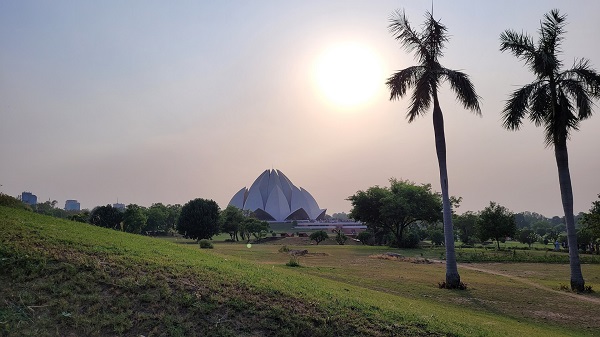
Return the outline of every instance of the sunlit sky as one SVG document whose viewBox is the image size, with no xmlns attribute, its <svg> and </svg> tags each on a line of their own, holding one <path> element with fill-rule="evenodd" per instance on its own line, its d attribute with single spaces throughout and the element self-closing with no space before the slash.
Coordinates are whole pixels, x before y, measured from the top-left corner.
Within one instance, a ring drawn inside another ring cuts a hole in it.
<svg viewBox="0 0 600 337">
<path fill-rule="evenodd" d="M 237 190 L 252 183 L 265 169 L 278 168 L 295 184 L 308 190 L 329 214 L 351 210 L 346 197 L 375 185 L 387 185 L 390 177 L 431 184 L 439 192 L 439 177 L 430 112 L 409 125 L 405 117 L 409 100 L 391 101 L 384 81 L 395 71 L 416 64 L 412 55 L 406 53 L 388 31 L 390 14 L 403 7 L 413 26 L 419 27 L 432 1 L 65 1 L 0 1 L 0 192 L 15 196 L 29 190 L 38 196 L 38 201 L 56 200 L 62 208 L 66 199 L 77 199 L 84 209 L 116 202 L 148 206 L 156 202 L 181 204 L 198 197 L 216 200 L 223 209 Z M 516 212 L 533 211 L 549 216 L 562 214 L 554 150 L 544 147 L 543 130 L 526 122 L 522 131 L 510 132 L 501 128 L 500 113 L 510 91 L 535 80 L 520 60 L 499 50 L 499 34 L 506 29 L 528 32 L 536 37 L 542 15 L 556 7 L 568 15 L 567 35 L 562 48 L 565 67 L 571 66 L 575 58 L 586 57 L 600 70 L 599 1 L 435 1 L 434 16 L 447 26 L 451 37 L 441 61 L 444 66 L 469 73 L 481 98 L 482 117 L 475 116 L 457 104 L 447 84 L 441 88 L 441 104 L 445 116 L 450 194 L 464 198 L 458 213 L 481 210 L 492 200 Z M 575 212 L 588 210 L 600 191 L 600 108 L 596 107 L 594 118 L 583 122 L 569 143 L 570 165 L 574 192 Z M 334 77 L 340 87 L 360 78 L 357 92 L 337 100 L 329 92 Z M 338 67 L 345 71 L 324 75 L 325 70 Z M 359 93 L 370 90 L 371 94 L 359 98 Z"/>
</svg>

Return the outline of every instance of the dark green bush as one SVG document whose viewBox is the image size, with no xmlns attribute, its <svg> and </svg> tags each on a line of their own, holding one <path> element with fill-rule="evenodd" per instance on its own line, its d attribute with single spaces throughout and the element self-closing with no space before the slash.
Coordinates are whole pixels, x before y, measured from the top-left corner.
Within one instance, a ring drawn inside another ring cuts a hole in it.
<svg viewBox="0 0 600 337">
<path fill-rule="evenodd" d="M 199 243 L 200 248 L 205 249 L 213 249 L 214 247 L 212 243 L 208 240 L 204 239 L 202 240 L 200 240 Z"/>
</svg>

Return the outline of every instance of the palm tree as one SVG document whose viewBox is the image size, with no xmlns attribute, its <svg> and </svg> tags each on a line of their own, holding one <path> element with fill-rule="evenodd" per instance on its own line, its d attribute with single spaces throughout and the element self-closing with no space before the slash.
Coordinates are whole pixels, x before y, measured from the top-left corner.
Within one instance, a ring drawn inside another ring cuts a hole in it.
<svg viewBox="0 0 600 337">
<path fill-rule="evenodd" d="M 509 51 L 518 58 L 524 60 L 536 77 L 535 81 L 513 92 L 503 110 L 503 126 L 510 130 L 518 130 L 522 124 L 522 120 L 526 116 L 537 126 L 543 126 L 545 130 L 545 142 L 547 147 L 554 146 L 562 203 L 565 216 L 568 239 L 571 275 L 571 289 L 583 292 L 585 283 L 581 271 L 573 212 L 573 195 L 568 162 L 567 140 L 572 130 L 578 130 L 580 121 L 589 118 L 592 113 L 592 99 L 600 99 L 600 77 L 585 58 L 575 62 L 572 69 L 561 71 L 562 61 L 557 58 L 563 37 L 566 15 L 560 15 L 558 10 L 553 10 L 545 15 L 539 31 L 538 46 L 534 45 L 532 37 L 524 33 L 507 30 L 500 35 L 501 51 Z"/>
<path fill-rule="evenodd" d="M 455 256 L 451 204 L 449 196 L 445 138 L 443 117 L 438 98 L 438 88 L 445 80 L 449 83 L 457 98 L 465 108 L 480 114 L 479 97 L 467 75 L 459 71 L 447 69 L 440 64 L 438 59 L 443 55 L 442 50 L 448 39 L 445 26 L 434 19 L 432 13 L 426 12 L 423 29 L 420 33 L 411 28 L 404 11 L 396 11 L 390 21 L 389 29 L 395 39 L 399 41 L 409 53 L 414 51 L 418 64 L 396 72 L 386 82 L 391 94 L 390 100 L 400 99 L 406 94 L 408 88 L 414 88 L 407 117 L 409 123 L 413 121 L 420 115 L 424 115 L 430 107 L 433 100 L 433 122 L 436 150 L 439 167 L 443 206 L 443 215 L 446 256 L 446 287 L 451 288 L 458 288 L 461 284 Z"/>
</svg>

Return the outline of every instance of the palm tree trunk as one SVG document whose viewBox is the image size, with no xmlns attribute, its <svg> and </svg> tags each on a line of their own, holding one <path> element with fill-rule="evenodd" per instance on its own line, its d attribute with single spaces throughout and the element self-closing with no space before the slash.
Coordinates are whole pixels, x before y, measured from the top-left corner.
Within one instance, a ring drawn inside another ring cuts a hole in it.
<svg viewBox="0 0 600 337">
<path fill-rule="evenodd" d="M 460 276 L 458 272 L 454 244 L 454 238 L 451 207 L 448 188 L 448 179 L 446 157 L 446 146 L 445 139 L 443 115 L 441 110 L 436 91 L 433 94 L 434 105 L 433 114 L 433 122 L 436 150 L 439 167 L 443 206 L 443 217 L 446 255 L 446 286 L 449 288 L 458 288 L 460 284 Z"/>
<path fill-rule="evenodd" d="M 581 292 L 584 291 L 585 282 L 582 274 L 579 256 L 573 209 L 573 195 L 570 175 L 568 161 L 568 154 L 566 142 L 566 137 L 554 144 L 558 172 L 562 203 L 564 212 L 567 232 L 567 239 L 569 248 L 569 252 L 571 275 L 571 289 Z"/>
</svg>

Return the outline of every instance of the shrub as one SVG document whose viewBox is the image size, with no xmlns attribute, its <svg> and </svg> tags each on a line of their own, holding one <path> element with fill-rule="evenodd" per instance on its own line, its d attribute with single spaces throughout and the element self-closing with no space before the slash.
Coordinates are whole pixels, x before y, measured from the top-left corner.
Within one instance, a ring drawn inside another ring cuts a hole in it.
<svg viewBox="0 0 600 337">
<path fill-rule="evenodd" d="M 420 240 L 418 233 L 411 231 L 404 236 L 399 244 L 399 247 L 406 248 L 417 248 L 419 244 Z"/>
<path fill-rule="evenodd" d="M 451 287 L 444 281 L 438 283 L 438 287 L 441 289 L 451 289 L 462 290 L 466 290 L 467 288 L 467 284 L 460 282 L 458 286 L 454 287 Z"/>
<path fill-rule="evenodd" d="M 205 249 L 213 249 L 214 247 L 212 243 L 208 240 L 204 239 L 202 240 L 200 240 L 199 243 L 200 248 Z"/>
<path fill-rule="evenodd" d="M 20 209 L 31 210 L 31 208 L 20 200 L 18 199 L 3 193 L 0 193 L 0 206 L 4 206 L 14 208 Z"/>
<path fill-rule="evenodd" d="M 373 243 L 373 235 L 371 232 L 367 231 L 362 231 L 364 232 L 360 232 L 357 236 L 357 239 L 363 244 L 367 244 L 372 245 Z"/>
<path fill-rule="evenodd" d="M 298 267 L 302 266 L 300 265 L 298 256 L 294 255 L 293 254 L 290 258 L 290 259 L 286 264 L 286 266 L 291 267 Z"/>
<path fill-rule="evenodd" d="M 284 253 L 284 252 L 286 253 L 290 251 L 289 247 L 286 246 L 288 245 L 284 245 L 278 250 L 280 253 Z"/>
<path fill-rule="evenodd" d="M 317 245 L 321 242 L 327 239 L 328 239 L 328 235 L 325 231 L 321 230 L 319 231 L 313 232 L 309 237 L 311 241 L 315 241 Z"/>
</svg>

